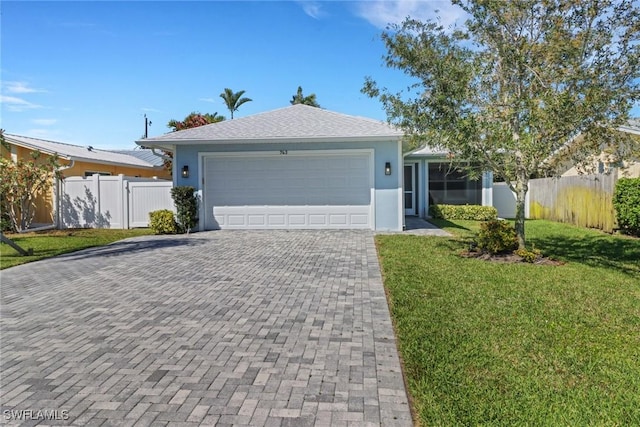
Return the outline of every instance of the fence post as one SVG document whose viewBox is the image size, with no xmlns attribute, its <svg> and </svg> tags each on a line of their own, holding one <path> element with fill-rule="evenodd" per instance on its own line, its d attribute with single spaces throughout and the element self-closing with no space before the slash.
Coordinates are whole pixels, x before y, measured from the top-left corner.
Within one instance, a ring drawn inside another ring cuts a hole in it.
<svg viewBox="0 0 640 427">
<path fill-rule="evenodd" d="M 95 209 L 94 213 L 93 218 L 99 218 L 101 214 L 101 210 L 100 179 L 100 174 L 92 174 L 92 180 L 93 188 L 96 200 L 96 204 L 94 208 Z M 91 228 L 95 228 L 94 224 Z"/>
<path fill-rule="evenodd" d="M 121 192 L 120 196 L 122 212 L 123 224 L 123 229 L 130 229 L 129 222 L 129 180 L 125 179 L 124 175 L 120 175 L 122 181 L 121 184 Z"/>
</svg>

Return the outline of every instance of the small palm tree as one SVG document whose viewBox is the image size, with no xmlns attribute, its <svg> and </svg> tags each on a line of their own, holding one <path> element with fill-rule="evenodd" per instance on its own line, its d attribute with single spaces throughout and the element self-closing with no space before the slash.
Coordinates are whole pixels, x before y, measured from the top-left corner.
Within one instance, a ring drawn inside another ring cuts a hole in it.
<svg viewBox="0 0 640 427">
<path fill-rule="evenodd" d="M 224 101 L 231 114 L 231 119 L 233 119 L 234 111 L 237 111 L 240 106 L 245 103 L 252 101 L 252 99 L 241 96 L 245 93 L 245 89 L 234 93 L 231 89 L 225 88 L 223 93 L 220 94 L 220 96 Z"/>
<path fill-rule="evenodd" d="M 302 104 L 320 108 L 320 106 L 316 100 L 316 94 L 312 93 L 311 95 L 305 96 L 303 94 L 302 89 L 299 85 L 296 95 L 293 96 L 290 102 L 293 105 L 298 104 Z"/>
</svg>

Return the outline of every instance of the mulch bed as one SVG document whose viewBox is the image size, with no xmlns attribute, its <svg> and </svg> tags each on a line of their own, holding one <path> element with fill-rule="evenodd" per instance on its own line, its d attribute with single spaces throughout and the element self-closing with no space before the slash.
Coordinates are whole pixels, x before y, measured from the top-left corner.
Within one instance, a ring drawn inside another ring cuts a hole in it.
<svg viewBox="0 0 640 427">
<path fill-rule="evenodd" d="M 505 263 L 525 263 L 526 261 L 521 257 L 515 253 L 497 254 L 491 254 L 486 252 L 476 251 L 464 251 L 459 254 L 465 258 L 473 258 L 492 262 Z M 564 262 L 555 260 L 544 256 L 540 256 L 531 264 L 542 265 L 553 265 L 557 266 L 566 264 Z"/>
</svg>

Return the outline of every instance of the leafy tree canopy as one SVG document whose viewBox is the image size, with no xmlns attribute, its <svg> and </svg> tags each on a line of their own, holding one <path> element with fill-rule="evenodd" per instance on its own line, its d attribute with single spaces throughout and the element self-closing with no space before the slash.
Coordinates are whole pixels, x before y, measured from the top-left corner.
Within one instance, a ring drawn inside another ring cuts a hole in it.
<svg viewBox="0 0 640 427">
<path fill-rule="evenodd" d="M 626 134 L 614 130 L 627 121 L 629 110 L 640 97 L 640 14 L 638 4 L 631 0 L 517 0 L 454 0 L 469 16 L 461 28 L 445 29 L 435 21 L 406 20 L 402 25 L 390 27 L 381 35 L 388 51 L 383 60 L 388 67 L 401 70 L 415 82 L 406 90 L 396 92 L 381 87 L 371 78 L 366 79 L 362 92 L 381 101 L 390 121 L 404 129 L 412 140 L 451 152 L 455 159 L 472 160 L 504 178 L 517 197 L 516 228 L 520 247 L 524 247 L 524 202 L 530 177 L 548 164 L 547 159 L 579 134 L 585 135 L 579 150 L 569 150 L 573 163 L 583 163 L 604 144 L 616 147 Z"/>
<path fill-rule="evenodd" d="M 177 131 L 185 129 L 197 127 L 213 123 L 224 121 L 225 117 L 220 115 L 216 112 L 212 114 L 207 113 L 203 114 L 196 112 L 192 112 L 181 121 L 174 120 L 170 120 L 167 125 L 173 131 Z"/>
<path fill-rule="evenodd" d="M 0 210 L 9 217 L 12 230 L 23 231 L 28 229 L 32 222 L 36 212 L 36 200 L 47 193 L 51 188 L 54 178 L 61 178 L 59 160 L 57 156 L 42 156 L 39 151 L 31 151 L 31 159 L 14 161 L 3 156 L 0 159 Z M 8 149 L 9 145 L 5 139 L 3 130 L 0 130 L 0 142 L 3 148 Z"/>
<path fill-rule="evenodd" d="M 290 100 L 291 105 L 302 104 L 320 108 L 320 106 L 317 102 L 315 92 L 307 96 L 303 96 L 303 91 L 300 85 L 297 90 L 297 93 L 293 96 L 291 102 Z"/>
</svg>

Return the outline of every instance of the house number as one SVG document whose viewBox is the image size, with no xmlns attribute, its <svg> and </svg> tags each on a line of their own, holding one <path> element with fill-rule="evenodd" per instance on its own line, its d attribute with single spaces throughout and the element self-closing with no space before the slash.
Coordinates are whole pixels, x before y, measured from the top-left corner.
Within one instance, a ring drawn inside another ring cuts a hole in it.
<svg viewBox="0 0 640 427">
<path fill-rule="evenodd" d="M 288 151 L 286 150 L 280 150 L 280 155 L 287 155 L 288 153 Z"/>
</svg>

